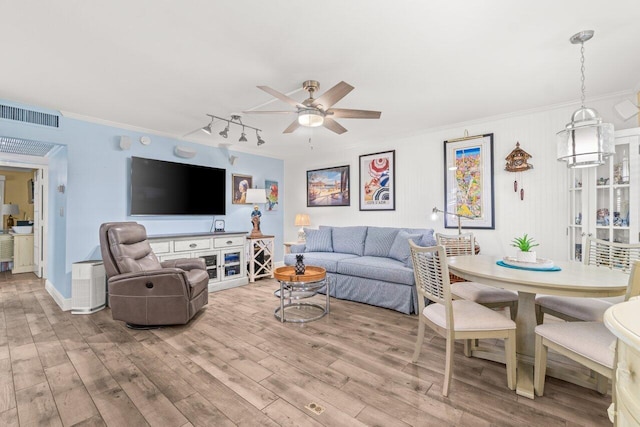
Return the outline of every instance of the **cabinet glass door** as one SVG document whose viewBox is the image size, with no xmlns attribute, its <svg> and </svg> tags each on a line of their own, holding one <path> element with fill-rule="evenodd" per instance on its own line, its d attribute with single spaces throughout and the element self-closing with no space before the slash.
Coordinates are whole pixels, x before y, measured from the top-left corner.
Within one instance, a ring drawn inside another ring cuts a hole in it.
<svg viewBox="0 0 640 427">
<path fill-rule="evenodd" d="M 242 275 L 243 271 L 242 264 L 242 253 L 244 249 L 243 248 L 239 249 L 235 249 L 225 250 L 221 251 L 222 267 L 221 265 L 222 271 L 221 272 L 224 278 Z"/>
</svg>

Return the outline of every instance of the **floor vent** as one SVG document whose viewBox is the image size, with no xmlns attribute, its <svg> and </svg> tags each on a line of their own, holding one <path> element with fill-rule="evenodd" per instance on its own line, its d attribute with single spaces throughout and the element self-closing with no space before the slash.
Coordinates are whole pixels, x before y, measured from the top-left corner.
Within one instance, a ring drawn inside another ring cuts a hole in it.
<svg viewBox="0 0 640 427">
<path fill-rule="evenodd" d="M 0 118 L 19 121 L 29 123 L 45 126 L 57 128 L 59 127 L 59 116 L 51 114 L 4 105 L 0 104 Z"/>
</svg>

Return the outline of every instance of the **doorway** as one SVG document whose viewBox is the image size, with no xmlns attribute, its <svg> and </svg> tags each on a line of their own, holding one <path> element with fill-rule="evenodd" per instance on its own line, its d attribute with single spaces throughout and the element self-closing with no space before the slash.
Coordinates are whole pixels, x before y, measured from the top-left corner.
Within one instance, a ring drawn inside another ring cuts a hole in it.
<svg viewBox="0 0 640 427">
<path fill-rule="evenodd" d="M 4 176 L 4 190 L 1 196 L 3 206 L 9 204 L 14 205 L 13 210 L 19 211 L 17 215 L 12 215 L 12 221 L 14 226 L 33 226 L 32 232 L 20 237 L 20 242 L 32 236 L 32 244 L 30 243 L 28 248 L 21 247 L 20 261 L 29 260 L 19 268 L 20 272 L 32 271 L 38 278 L 46 278 L 47 246 L 47 211 L 48 189 L 48 165 L 39 158 L 35 163 L 31 156 L 13 156 L 0 153 L 0 176 Z M 2 228 L 5 233 L 9 232 L 7 222 L 8 216 L 4 215 L 2 219 Z M 29 256 L 25 256 L 24 251 L 28 251 Z M 14 269 L 16 269 L 16 261 L 14 257 Z"/>
</svg>

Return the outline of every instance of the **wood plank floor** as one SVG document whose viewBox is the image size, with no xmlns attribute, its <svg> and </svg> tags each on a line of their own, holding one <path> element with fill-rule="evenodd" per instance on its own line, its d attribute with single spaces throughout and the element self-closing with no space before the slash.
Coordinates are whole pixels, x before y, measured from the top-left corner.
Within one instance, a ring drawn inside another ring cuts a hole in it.
<svg viewBox="0 0 640 427">
<path fill-rule="evenodd" d="M 444 364 L 444 340 L 428 331 L 418 364 L 410 362 L 417 329 L 417 317 L 362 304 L 332 299 L 330 316 L 304 325 L 277 322 L 272 313 L 278 302 L 272 294 L 277 282 L 263 279 L 251 285 L 210 294 L 209 305 L 186 326 L 164 328 L 151 331 L 134 331 L 113 320 L 108 309 L 89 315 L 74 315 L 61 311 L 44 289 L 44 283 L 31 274 L 0 273 L 0 426 L 62 425 L 67 426 L 200 426 L 361 426 L 490 426 L 611 426 L 605 414 L 611 398 L 552 378 L 547 381 L 545 397 L 529 400 L 507 389 L 504 365 L 463 356 L 461 343 L 456 349 L 453 380 L 448 399 L 441 396 Z"/>
</svg>

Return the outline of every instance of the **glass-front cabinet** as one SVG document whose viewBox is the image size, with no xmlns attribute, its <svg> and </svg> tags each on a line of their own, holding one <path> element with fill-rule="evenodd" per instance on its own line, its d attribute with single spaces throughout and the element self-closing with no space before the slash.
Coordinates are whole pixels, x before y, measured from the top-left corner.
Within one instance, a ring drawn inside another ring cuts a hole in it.
<svg viewBox="0 0 640 427">
<path fill-rule="evenodd" d="M 606 163 L 597 167 L 577 169 L 569 169 L 569 212 L 568 225 L 569 247 L 569 260 L 582 261 L 582 253 L 586 237 L 591 236 L 604 240 L 625 243 L 635 243 L 640 240 L 638 222 L 639 218 L 640 192 L 639 177 L 640 173 L 640 127 L 616 132 L 615 154 L 609 157 Z"/>
</svg>

